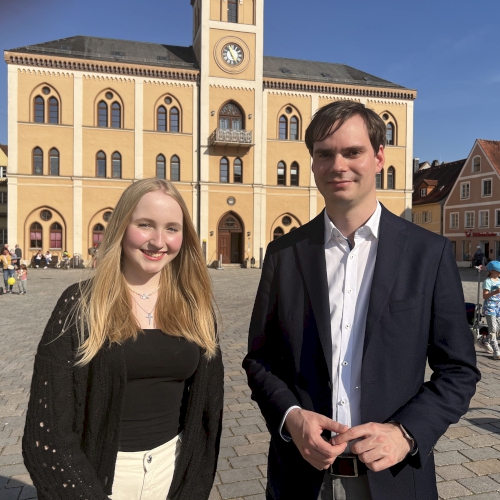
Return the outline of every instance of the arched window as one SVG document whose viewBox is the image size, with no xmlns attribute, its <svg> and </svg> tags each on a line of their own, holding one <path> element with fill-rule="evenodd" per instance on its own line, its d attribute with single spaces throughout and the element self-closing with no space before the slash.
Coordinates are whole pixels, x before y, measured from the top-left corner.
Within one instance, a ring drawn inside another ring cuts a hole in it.
<svg viewBox="0 0 500 500">
<path fill-rule="evenodd" d="M 108 125 L 108 107 L 105 101 L 100 101 L 98 105 L 98 126 L 101 127 L 107 127 Z"/>
<path fill-rule="evenodd" d="M 227 159 L 228 158 L 223 157 L 220 161 L 220 182 L 223 183 L 228 183 L 229 181 L 229 163 Z"/>
<path fill-rule="evenodd" d="M 279 139 L 284 140 L 288 138 L 287 132 L 288 134 L 288 121 L 286 117 L 285 116 L 281 116 L 279 120 Z"/>
<path fill-rule="evenodd" d="M 380 172 L 376 173 L 375 179 L 376 181 L 376 189 L 383 189 L 383 170 Z"/>
<path fill-rule="evenodd" d="M 104 226 L 101 224 L 96 224 L 93 229 L 92 241 L 94 246 L 96 245 L 98 246 L 101 242 L 103 238 L 104 232 Z"/>
<path fill-rule="evenodd" d="M 277 169 L 277 184 L 280 185 L 286 185 L 286 166 L 284 162 L 280 161 L 278 164 Z"/>
<path fill-rule="evenodd" d="M 30 248 L 34 248 L 41 249 L 43 241 L 42 240 L 42 227 L 38 222 L 34 222 L 30 227 Z"/>
<path fill-rule="evenodd" d="M 222 108 L 219 115 L 219 128 L 225 130 L 229 129 L 234 130 L 243 130 L 243 115 L 241 110 L 236 104 L 232 103 L 226 103 Z"/>
<path fill-rule="evenodd" d="M 56 148 L 52 148 L 49 153 L 50 167 L 50 175 L 58 176 L 59 174 L 59 152 Z"/>
<path fill-rule="evenodd" d="M 173 155 L 171 159 L 171 163 L 170 168 L 171 168 L 170 175 L 170 180 L 173 181 L 180 181 L 180 160 L 178 156 L 177 155 Z"/>
<path fill-rule="evenodd" d="M 34 122 L 39 123 L 44 123 L 45 121 L 45 103 L 44 99 L 40 96 L 36 96 L 34 100 Z"/>
<path fill-rule="evenodd" d="M 43 151 L 38 147 L 36 147 L 33 151 L 33 174 L 36 175 L 43 175 Z"/>
<path fill-rule="evenodd" d="M 297 117 L 293 116 L 290 120 L 290 140 L 299 140 L 298 130 L 298 126 L 299 122 Z"/>
<path fill-rule="evenodd" d="M 53 223 L 50 227 L 50 248 L 55 249 L 62 249 L 62 226 L 58 223 Z"/>
<path fill-rule="evenodd" d="M 472 172 L 475 173 L 480 172 L 481 168 L 481 160 L 479 156 L 478 156 L 473 159 L 473 167 Z"/>
<path fill-rule="evenodd" d="M 54 97 L 50 97 L 48 103 L 49 101 L 49 123 L 54 124 L 58 124 L 59 122 L 59 105 L 58 100 Z"/>
<path fill-rule="evenodd" d="M 242 183 L 242 162 L 240 158 L 236 158 L 234 161 L 233 180 L 234 183 Z"/>
<path fill-rule="evenodd" d="M 235 23 L 239 22 L 238 21 L 238 7 L 237 0 L 228 0 L 228 22 Z"/>
<path fill-rule="evenodd" d="M 392 166 L 388 168 L 387 175 L 387 189 L 395 189 L 395 170 Z"/>
<path fill-rule="evenodd" d="M 172 107 L 170 110 L 170 132 L 179 132 L 179 111 L 176 107 Z"/>
<path fill-rule="evenodd" d="M 96 156 L 96 177 L 106 178 L 106 156 L 104 152 L 103 151 L 99 151 Z"/>
<path fill-rule="evenodd" d="M 278 226 L 274 231 L 273 234 L 273 240 L 275 240 L 284 235 L 285 234 L 283 229 L 282 228 Z"/>
<path fill-rule="evenodd" d="M 160 179 L 166 179 L 166 162 L 165 157 L 161 154 L 159 154 L 156 159 L 156 177 Z"/>
<path fill-rule="evenodd" d="M 290 185 L 293 186 L 299 186 L 299 166 L 297 162 L 293 162 L 291 165 L 290 170 Z"/>
<path fill-rule="evenodd" d="M 393 145 L 395 144 L 394 139 L 394 125 L 391 123 L 387 123 L 386 128 L 386 145 Z"/>
<path fill-rule="evenodd" d="M 121 105 L 117 102 L 113 102 L 112 106 L 111 107 L 111 127 L 114 128 L 121 128 Z"/>
<path fill-rule="evenodd" d="M 121 154 L 118 152 L 114 152 L 112 156 L 112 178 L 121 178 L 122 176 L 122 161 Z"/>
<path fill-rule="evenodd" d="M 167 120 L 166 122 L 167 113 L 166 108 L 163 106 L 159 106 L 157 112 L 157 130 L 160 131 L 165 131 L 167 130 L 166 126 Z"/>
</svg>

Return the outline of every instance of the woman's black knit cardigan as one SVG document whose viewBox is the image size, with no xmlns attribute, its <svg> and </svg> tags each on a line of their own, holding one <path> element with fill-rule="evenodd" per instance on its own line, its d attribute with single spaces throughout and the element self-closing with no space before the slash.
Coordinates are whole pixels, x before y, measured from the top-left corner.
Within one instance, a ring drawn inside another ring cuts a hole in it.
<svg viewBox="0 0 500 500">
<path fill-rule="evenodd" d="M 41 500 L 102 500 L 111 495 L 116 458 L 118 453 L 120 422 L 126 381 L 126 364 L 122 346 L 114 344 L 110 347 L 102 348 L 89 364 L 77 368 L 73 366 L 78 343 L 75 324 L 64 327 L 66 317 L 81 295 L 76 283 L 65 291 L 56 305 L 37 350 L 24 435 L 22 443 L 24 460 Z M 176 500 L 203 500 L 209 497 L 216 469 L 221 432 L 223 401 L 223 369 L 220 351 L 209 361 L 202 355 L 197 369 L 191 380 L 181 449 L 168 498 Z"/>
</svg>

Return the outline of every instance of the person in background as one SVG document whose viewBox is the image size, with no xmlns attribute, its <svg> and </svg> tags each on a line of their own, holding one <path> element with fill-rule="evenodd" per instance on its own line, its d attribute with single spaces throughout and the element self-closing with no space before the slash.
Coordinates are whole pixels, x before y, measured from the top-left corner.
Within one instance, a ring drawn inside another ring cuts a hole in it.
<svg viewBox="0 0 500 500">
<path fill-rule="evenodd" d="M 35 256 L 35 267 L 38 268 L 40 267 L 43 259 L 44 258 L 41 250 L 38 250 Z"/>
<path fill-rule="evenodd" d="M 500 360 L 500 350 L 498 345 L 497 336 L 500 331 L 500 261 L 490 261 L 487 265 L 488 275 L 483 284 L 483 311 L 488 327 L 488 336 L 485 340 L 479 339 L 478 346 L 491 353 L 493 350 L 493 359 Z"/>
<path fill-rule="evenodd" d="M 14 250 L 13 249 L 10 253 L 11 259 L 11 263 L 14 267 L 14 269 L 18 269 L 19 265 L 18 257 L 17 256 Z"/>
<path fill-rule="evenodd" d="M 22 254 L 23 256 L 22 250 L 19 245 L 20 244 L 16 244 L 15 247 L 15 252 L 17 257 L 18 263 L 19 266 L 21 264 Z"/>
<path fill-rule="evenodd" d="M 52 260 L 52 253 L 51 255 L 50 250 L 47 250 L 47 251 L 44 257 L 45 257 L 45 264 L 44 269 L 48 269 L 47 268 L 50 264 Z"/>
<path fill-rule="evenodd" d="M 89 280 L 69 287 L 58 301 L 37 349 L 22 447 L 25 464 L 38 491 L 49 500 L 166 500 L 207 500 L 214 481 L 222 427 L 223 391 L 223 366 L 216 333 L 216 320 L 210 279 L 197 234 L 184 201 L 171 182 L 154 178 L 137 181 L 125 190 L 116 206 L 99 248 L 96 268 Z"/>
<path fill-rule="evenodd" d="M 0 260 L 2 264 L 5 289 L 5 293 L 12 293 L 13 286 L 8 283 L 9 278 L 14 277 L 14 267 L 11 262 L 11 256 L 9 250 L 4 246 Z"/>
<path fill-rule="evenodd" d="M 485 256 L 481 248 L 481 246 L 477 246 L 477 249 L 473 257 L 473 265 L 475 266 L 479 266 L 483 265 Z"/>
<path fill-rule="evenodd" d="M 16 272 L 18 277 L 17 281 L 18 285 L 19 295 L 24 294 L 26 294 L 27 274 L 28 275 L 27 267 L 25 264 L 21 264 Z"/>
</svg>

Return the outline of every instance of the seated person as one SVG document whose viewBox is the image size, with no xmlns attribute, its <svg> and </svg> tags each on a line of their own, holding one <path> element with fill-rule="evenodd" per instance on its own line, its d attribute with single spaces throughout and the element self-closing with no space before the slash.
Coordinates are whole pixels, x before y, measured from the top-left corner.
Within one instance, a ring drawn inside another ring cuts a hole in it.
<svg viewBox="0 0 500 500">
<path fill-rule="evenodd" d="M 35 267 L 38 269 L 41 264 L 43 259 L 43 255 L 40 249 L 35 256 L 34 258 L 35 260 Z"/>
<path fill-rule="evenodd" d="M 52 255 L 48 249 L 45 255 L 46 266 L 45 264 L 44 269 L 48 269 L 47 268 L 50 264 L 52 260 Z"/>
</svg>

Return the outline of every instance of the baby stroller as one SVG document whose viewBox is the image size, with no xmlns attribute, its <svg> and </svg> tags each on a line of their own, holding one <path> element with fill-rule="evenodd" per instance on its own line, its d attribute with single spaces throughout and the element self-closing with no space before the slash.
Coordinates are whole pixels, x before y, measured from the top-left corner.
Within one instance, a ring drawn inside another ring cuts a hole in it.
<svg viewBox="0 0 500 500">
<path fill-rule="evenodd" d="M 477 266 L 476 268 L 478 277 L 477 300 L 475 304 L 474 303 L 466 302 L 465 304 L 467 319 L 474 337 L 475 342 L 482 342 L 483 344 L 488 334 L 488 327 L 482 323 L 483 318 L 482 309 L 482 304 L 480 303 L 481 275 L 482 266 Z"/>
</svg>

